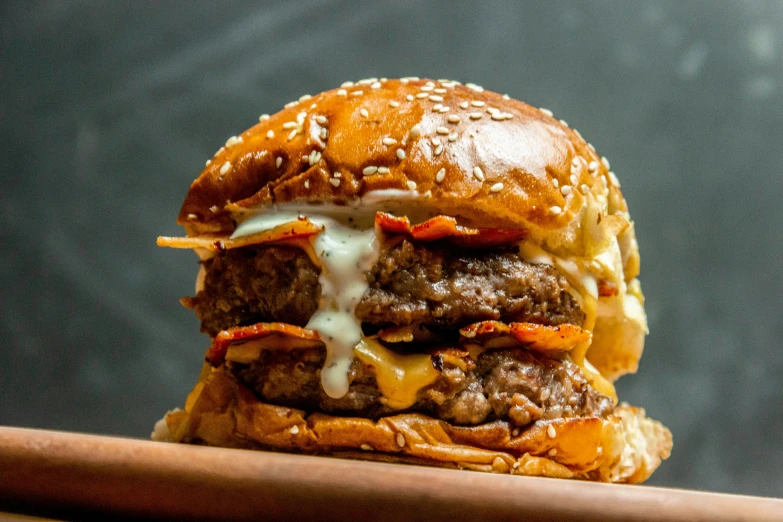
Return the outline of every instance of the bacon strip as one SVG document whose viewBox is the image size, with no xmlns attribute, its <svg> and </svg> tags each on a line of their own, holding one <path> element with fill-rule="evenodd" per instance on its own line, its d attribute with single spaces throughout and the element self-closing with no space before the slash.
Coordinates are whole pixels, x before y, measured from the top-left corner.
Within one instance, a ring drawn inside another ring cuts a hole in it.
<svg viewBox="0 0 783 522">
<path fill-rule="evenodd" d="M 226 236 L 220 237 L 168 237 L 162 236 L 157 238 L 157 245 L 163 247 L 192 249 L 197 248 L 202 248 L 217 252 L 241 247 L 249 245 L 260 244 L 311 236 L 320 232 L 322 228 L 305 217 L 301 217 L 294 221 L 270 229 L 253 234 L 232 239 Z"/>
<path fill-rule="evenodd" d="M 484 321 L 473 324 L 461 329 L 460 333 L 464 338 L 474 340 L 480 343 L 486 343 L 497 339 L 510 338 L 520 344 L 524 345 L 530 350 L 545 354 L 552 352 L 563 352 L 571 350 L 579 344 L 591 341 L 591 333 L 575 325 L 565 324 L 554 326 L 548 326 L 531 323 L 511 323 L 507 324 L 497 321 Z"/>
<path fill-rule="evenodd" d="M 318 334 L 311 330 L 284 323 L 259 323 L 249 326 L 230 328 L 219 333 L 214 339 L 205 356 L 206 361 L 215 368 L 224 364 L 229 348 L 238 345 L 253 343 L 251 347 L 254 351 L 259 351 L 265 348 L 286 349 L 297 349 L 314 347 L 321 344 Z"/>
<path fill-rule="evenodd" d="M 379 211 L 376 215 L 376 225 L 379 229 L 388 234 L 402 234 L 409 235 L 412 239 L 420 241 L 432 241 L 440 239 L 448 239 L 454 242 L 466 246 L 481 247 L 492 246 L 519 241 L 527 235 L 527 231 L 523 229 L 483 228 L 471 228 L 458 225 L 455 217 L 439 215 L 412 227 L 409 220 L 406 216 L 399 217 Z"/>
</svg>

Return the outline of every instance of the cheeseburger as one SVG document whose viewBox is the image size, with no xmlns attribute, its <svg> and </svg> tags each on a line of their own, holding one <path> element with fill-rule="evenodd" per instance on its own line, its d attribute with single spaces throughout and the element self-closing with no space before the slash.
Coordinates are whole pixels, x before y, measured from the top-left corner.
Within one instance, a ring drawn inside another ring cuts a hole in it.
<svg viewBox="0 0 783 522">
<path fill-rule="evenodd" d="M 642 482 L 671 454 L 671 433 L 639 409 L 617 401 L 613 380 L 637 369 L 647 329 L 639 275 L 639 253 L 633 225 L 617 178 L 589 143 L 546 109 L 539 109 L 471 84 L 410 78 L 391 80 L 364 80 L 294 102 L 225 143 L 190 187 L 178 218 L 187 235 L 157 239 L 160 246 L 193 249 L 201 259 L 195 294 L 180 301 L 201 320 L 201 330 L 211 338 L 201 376 L 181 409 L 170 411 L 152 433 L 157 440 L 422 464 L 503 473 L 620 482 Z"/>
</svg>

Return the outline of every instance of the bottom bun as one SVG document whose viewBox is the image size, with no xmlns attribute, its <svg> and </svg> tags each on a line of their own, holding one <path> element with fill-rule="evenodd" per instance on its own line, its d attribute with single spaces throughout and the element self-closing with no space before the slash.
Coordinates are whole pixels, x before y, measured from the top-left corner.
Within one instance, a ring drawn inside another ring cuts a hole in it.
<svg viewBox="0 0 783 522">
<path fill-rule="evenodd" d="M 608 418 L 590 417 L 538 421 L 519 431 L 503 420 L 476 426 L 456 426 L 418 413 L 406 413 L 373 420 L 362 418 L 333 416 L 263 403 L 224 367 L 214 369 L 205 369 L 200 380 L 186 401 L 185 410 L 173 410 L 156 426 L 153 439 L 202 444 L 213 446 L 325 454 L 348 458 L 420 464 L 501 473 L 612 482 L 638 483 L 646 480 L 670 453 L 672 444 L 671 432 L 661 424 L 646 417 L 644 410 L 620 404 Z"/>
</svg>

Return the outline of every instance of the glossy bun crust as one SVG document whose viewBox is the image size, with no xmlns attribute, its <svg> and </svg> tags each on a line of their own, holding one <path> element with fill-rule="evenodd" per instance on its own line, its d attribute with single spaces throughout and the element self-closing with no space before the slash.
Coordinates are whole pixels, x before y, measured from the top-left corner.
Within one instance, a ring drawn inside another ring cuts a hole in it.
<svg viewBox="0 0 783 522">
<path fill-rule="evenodd" d="M 376 421 L 362 418 L 336 417 L 320 413 L 308 414 L 300 410 L 263 403 L 247 388 L 236 381 L 224 367 L 206 371 L 186 403 L 186 409 L 170 412 L 152 435 L 158 440 L 208 444 L 214 446 L 325 454 L 344 457 L 460 468 L 489 472 L 613 482 L 637 483 L 646 480 L 671 451 L 671 433 L 659 423 L 646 417 L 643 410 L 620 404 L 608 419 L 593 417 L 539 421 L 521 430 L 513 430 L 507 422 L 497 421 L 473 427 L 456 426 L 424 415 L 412 413 L 384 417 Z"/>
<path fill-rule="evenodd" d="M 543 237 L 559 230 L 574 228 L 587 203 L 586 192 L 606 198 L 607 214 L 628 213 L 619 186 L 608 172 L 608 165 L 579 134 L 545 111 L 470 84 L 425 80 L 386 80 L 364 82 L 304 98 L 226 142 L 191 186 L 177 220 L 192 234 L 232 231 L 242 212 L 254 207 L 294 201 L 323 202 L 347 202 L 381 189 L 395 189 L 419 196 L 415 205 L 450 214 L 483 227 L 529 228 L 533 237 Z"/>
</svg>

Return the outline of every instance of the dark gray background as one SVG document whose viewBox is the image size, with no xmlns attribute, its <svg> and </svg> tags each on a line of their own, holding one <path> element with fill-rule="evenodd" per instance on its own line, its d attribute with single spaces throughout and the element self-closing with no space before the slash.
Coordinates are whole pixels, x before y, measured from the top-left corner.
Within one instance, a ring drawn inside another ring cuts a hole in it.
<svg viewBox="0 0 783 522">
<path fill-rule="evenodd" d="M 620 395 L 667 424 L 674 434 L 675 452 L 652 479 L 653 484 L 783 496 L 783 359 L 781 203 L 783 194 L 783 2 L 723 1 L 683 2 L 381 2 L 109 2 L 5 1 L 0 8 L 0 334 L 0 423 L 144 437 L 165 410 L 181 403 L 196 377 L 208 339 L 198 333 L 198 322 L 176 299 L 192 292 L 197 265 L 193 253 L 155 247 L 156 235 L 180 233 L 174 219 L 190 182 L 225 139 L 255 123 L 260 113 L 277 111 L 286 101 L 365 77 L 415 75 L 471 81 L 552 110 L 582 132 L 610 160 L 621 181 L 635 219 L 642 252 L 642 279 L 651 331 L 639 374 L 620 381 Z"/>
</svg>

